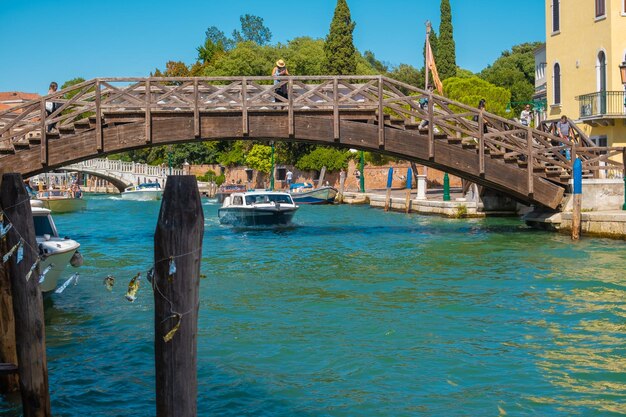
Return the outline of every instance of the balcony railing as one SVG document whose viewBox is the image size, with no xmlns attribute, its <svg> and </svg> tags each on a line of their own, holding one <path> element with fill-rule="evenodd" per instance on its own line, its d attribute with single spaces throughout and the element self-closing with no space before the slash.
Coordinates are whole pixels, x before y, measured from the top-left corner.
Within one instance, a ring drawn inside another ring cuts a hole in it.
<svg viewBox="0 0 626 417">
<path fill-rule="evenodd" d="M 622 91 L 603 91 L 579 96 L 576 98 L 579 102 L 580 116 L 581 119 L 616 118 L 626 118 L 626 93 Z"/>
</svg>

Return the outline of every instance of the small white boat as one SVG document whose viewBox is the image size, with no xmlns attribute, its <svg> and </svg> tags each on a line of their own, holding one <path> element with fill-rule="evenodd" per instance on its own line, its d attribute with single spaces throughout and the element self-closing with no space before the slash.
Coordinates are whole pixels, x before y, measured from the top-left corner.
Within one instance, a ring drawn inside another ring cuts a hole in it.
<svg viewBox="0 0 626 417">
<path fill-rule="evenodd" d="M 237 226 L 261 226 L 288 225 L 299 207 L 294 203 L 290 194 L 285 192 L 257 191 L 240 193 L 234 193 L 225 198 L 223 205 L 218 210 L 218 216 L 221 223 Z"/>
<path fill-rule="evenodd" d="M 145 183 L 134 186 L 127 187 L 121 194 L 123 199 L 144 201 L 151 200 L 159 200 L 162 198 L 163 190 L 158 182 L 153 183 Z"/>
<path fill-rule="evenodd" d="M 87 202 L 82 197 L 82 193 L 80 190 L 76 192 L 56 189 L 49 189 L 51 190 L 39 191 L 37 194 L 36 199 L 42 202 L 44 207 L 55 213 L 64 213 L 85 210 Z"/>
<path fill-rule="evenodd" d="M 82 257 L 78 251 L 80 244 L 72 239 L 59 237 L 59 235 L 51 215 L 51 211 L 43 207 L 35 199 L 31 203 L 31 208 L 34 222 L 37 245 L 40 255 L 45 259 L 40 263 L 39 270 L 44 271 L 48 266 L 53 265 L 45 275 L 43 280 L 40 284 L 40 288 L 42 292 L 48 292 L 52 291 L 57 287 L 59 279 L 69 263 L 76 267 L 82 265 Z"/>
<path fill-rule="evenodd" d="M 338 191 L 334 188 L 329 186 L 323 186 L 319 188 L 315 188 L 304 186 L 299 186 L 299 184 L 294 184 L 291 188 L 290 192 L 295 203 L 300 204 L 333 204 Z"/>
</svg>

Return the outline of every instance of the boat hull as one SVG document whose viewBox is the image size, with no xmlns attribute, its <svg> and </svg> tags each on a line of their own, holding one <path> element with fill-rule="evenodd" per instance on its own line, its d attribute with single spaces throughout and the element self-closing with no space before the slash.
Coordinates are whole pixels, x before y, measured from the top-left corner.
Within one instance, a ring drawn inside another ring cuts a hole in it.
<svg viewBox="0 0 626 417">
<path fill-rule="evenodd" d="M 296 192 L 292 192 L 291 194 L 293 201 L 297 204 L 332 204 L 334 201 L 337 194 L 337 190 L 332 187 L 321 187 L 321 188 L 308 191 Z"/>
<path fill-rule="evenodd" d="M 298 207 L 292 208 L 257 208 L 235 207 L 223 208 L 218 209 L 218 215 L 220 223 L 229 225 L 246 227 L 253 226 L 265 226 L 288 225 L 290 224 Z"/>
<path fill-rule="evenodd" d="M 81 198 L 57 198 L 59 199 L 51 198 L 38 198 L 43 203 L 43 207 L 48 209 L 55 213 L 64 213 L 80 211 L 85 210 L 87 202 Z"/>
<path fill-rule="evenodd" d="M 49 292 L 55 290 L 58 285 L 58 282 L 65 270 L 72 257 L 76 252 L 80 245 L 76 243 L 75 245 L 72 245 L 63 250 L 58 250 L 46 256 L 44 260 L 40 263 L 39 270 L 42 271 L 52 264 L 52 267 L 46 274 L 43 281 L 39 284 L 42 292 Z"/>
</svg>

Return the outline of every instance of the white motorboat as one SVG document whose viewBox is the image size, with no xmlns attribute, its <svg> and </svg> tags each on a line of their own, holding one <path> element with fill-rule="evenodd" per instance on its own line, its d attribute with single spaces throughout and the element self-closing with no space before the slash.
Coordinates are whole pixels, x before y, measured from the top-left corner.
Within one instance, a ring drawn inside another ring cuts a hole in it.
<svg viewBox="0 0 626 417">
<path fill-rule="evenodd" d="M 240 193 L 234 193 L 225 198 L 223 205 L 218 210 L 218 216 L 221 223 L 237 226 L 262 226 L 285 225 L 290 223 L 295 213 L 299 207 L 294 203 L 290 194 L 285 192 L 257 191 Z"/>
<path fill-rule="evenodd" d="M 152 183 L 145 183 L 134 186 L 127 187 L 121 194 L 123 199 L 144 201 L 149 200 L 159 200 L 162 198 L 163 190 L 158 182 Z"/>
<path fill-rule="evenodd" d="M 69 263 L 76 267 L 82 265 L 82 255 L 77 251 L 81 244 L 71 239 L 66 237 L 62 239 L 59 235 L 49 210 L 40 206 L 42 204 L 36 201 L 31 201 L 31 208 L 34 222 L 36 238 L 39 252 L 43 259 L 39 267 L 39 271 L 44 271 L 48 266 L 52 265 L 49 271 L 45 274 L 42 282 L 40 282 L 40 288 L 42 292 L 49 292 L 54 290 L 57 286 L 59 279 Z"/>
</svg>

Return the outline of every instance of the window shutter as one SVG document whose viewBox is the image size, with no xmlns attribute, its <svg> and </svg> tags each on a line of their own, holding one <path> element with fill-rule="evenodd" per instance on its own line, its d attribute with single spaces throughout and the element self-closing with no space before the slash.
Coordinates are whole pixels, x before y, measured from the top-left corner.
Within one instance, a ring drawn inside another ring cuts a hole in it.
<svg viewBox="0 0 626 417">
<path fill-rule="evenodd" d="M 560 1 L 558 0 L 553 0 L 552 2 L 553 32 L 556 32 L 560 30 L 560 26 L 559 5 Z"/>
</svg>

